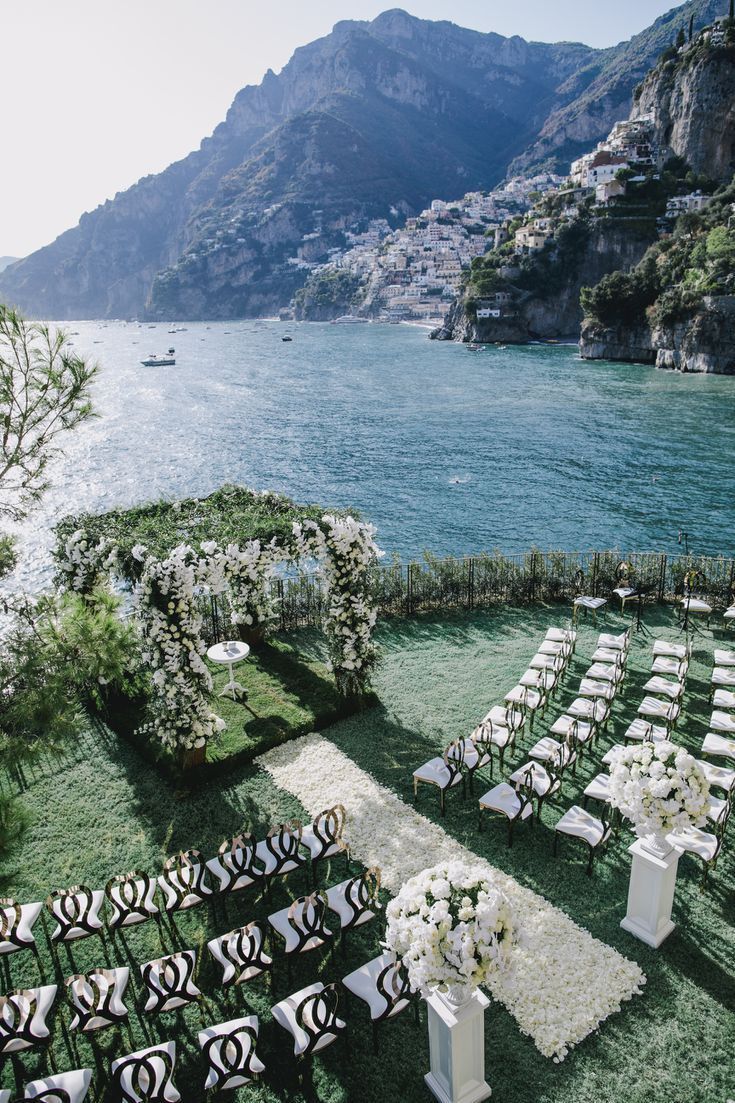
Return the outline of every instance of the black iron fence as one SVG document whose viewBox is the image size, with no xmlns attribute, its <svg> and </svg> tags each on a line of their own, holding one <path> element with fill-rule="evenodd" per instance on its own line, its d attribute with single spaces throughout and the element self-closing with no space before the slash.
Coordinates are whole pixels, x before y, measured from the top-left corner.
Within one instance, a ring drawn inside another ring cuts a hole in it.
<svg viewBox="0 0 735 1103">
<path fill-rule="evenodd" d="M 505 555 L 498 552 L 459 558 L 438 558 L 426 553 L 420 562 L 377 564 L 370 573 L 373 598 L 381 616 L 407 616 L 444 609 L 482 609 L 497 603 L 521 604 L 569 601 L 579 593 L 607 597 L 619 583 L 621 562 L 629 563 L 632 582 L 644 590 L 650 601 L 668 602 L 683 594 L 685 575 L 697 572 L 698 577 L 692 591 L 722 610 L 732 602 L 735 591 L 735 560 L 723 557 L 672 556 L 656 553 L 630 553 L 624 556 L 616 550 L 583 553 L 531 551 L 520 555 Z M 317 573 L 307 573 L 271 582 L 279 626 L 284 630 L 321 624 L 326 608 L 326 595 Z M 228 633 L 229 615 L 226 598 L 207 598 L 203 608 L 206 637 L 215 641 Z"/>
</svg>

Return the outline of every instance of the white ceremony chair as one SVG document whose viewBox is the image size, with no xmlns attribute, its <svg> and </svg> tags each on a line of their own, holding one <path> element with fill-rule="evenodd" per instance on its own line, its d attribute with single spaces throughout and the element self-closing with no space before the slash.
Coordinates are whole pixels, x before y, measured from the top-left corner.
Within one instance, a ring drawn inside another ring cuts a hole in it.
<svg viewBox="0 0 735 1103">
<path fill-rule="evenodd" d="M 607 805 L 603 804 L 600 818 L 593 816 L 583 808 L 573 805 L 565 812 L 555 825 L 554 834 L 553 855 L 557 857 L 559 836 L 564 835 L 570 838 L 578 839 L 588 847 L 587 875 L 591 877 L 594 858 L 598 851 L 604 851 L 609 843 L 612 831 L 608 818 L 609 812 Z"/>
<path fill-rule="evenodd" d="M 255 851 L 256 858 L 264 870 L 266 889 L 272 878 L 283 876 L 300 869 L 306 868 L 308 858 L 301 852 L 301 840 L 303 832 L 303 826 L 299 820 L 293 820 L 271 827 L 265 838 L 257 843 Z"/>
<path fill-rule="evenodd" d="M 505 730 L 495 728 L 491 723 L 482 723 L 474 729 L 470 736 L 462 740 L 464 760 L 464 765 L 470 785 L 470 792 L 474 793 L 474 777 L 478 770 L 489 767 L 490 776 L 493 777 L 493 748 L 496 744 L 493 737 L 502 740 L 503 750 L 512 739 L 511 733 Z"/>
<path fill-rule="evenodd" d="M 350 861 L 349 847 L 344 838 L 344 830 L 348 815 L 343 805 L 337 804 L 315 817 L 312 823 L 304 826 L 300 844 L 308 850 L 312 874 L 312 883 L 316 884 L 316 866 L 318 862 L 344 854 L 346 869 L 349 873 Z"/>
<path fill-rule="evenodd" d="M 626 745 L 630 742 L 657 742 L 668 739 L 668 729 L 664 726 L 657 726 L 646 720 L 641 717 L 637 717 L 629 726 L 623 736 L 624 741 Z"/>
<path fill-rule="evenodd" d="M 512 785 L 502 781 L 482 796 L 479 801 L 478 831 L 482 831 L 483 825 L 482 811 L 504 816 L 507 822 L 508 832 L 508 848 L 512 847 L 515 824 L 530 818 L 533 825 L 533 791 L 530 784 L 520 783 Z"/>
<path fill-rule="evenodd" d="M 338 1017 L 339 1003 L 339 993 L 336 983 L 325 986 L 320 982 L 315 982 L 274 1005 L 271 1010 L 273 1019 L 292 1036 L 294 1044 L 294 1056 L 298 1059 L 303 1059 L 323 1050 L 335 1042 L 346 1029 L 346 1023 Z"/>
<path fill-rule="evenodd" d="M 597 723 L 586 720 L 568 714 L 564 714 L 556 719 L 549 730 L 551 734 L 565 739 L 572 731 L 577 749 L 581 753 L 599 734 Z"/>
<path fill-rule="evenodd" d="M 598 731 L 606 729 L 610 716 L 611 702 L 600 697 L 578 697 L 567 707 L 567 714 L 575 719 L 585 721 L 595 727 Z"/>
<path fill-rule="evenodd" d="M 626 655 L 630 648 L 632 640 L 632 627 L 630 627 L 620 634 L 602 633 L 599 635 L 596 647 L 612 651 L 624 652 Z"/>
<path fill-rule="evenodd" d="M 52 1007 L 57 991 L 57 985 L 51 984 L 34 988 L 14 990 L 0 997 L 0 1056 L 16 1054 L 43 1044 L 48 1044 L 50 1040 L 50 1031 L 46 1019 Z"/>
<path fill-rule="evenodd" d="M 292 960 L 295 955 L 306 953 L 328 944 L 333 953 L 334 941 L 334 932 L 326 925 L 328 909 L 328 899 L 325 890 L 316 890 L 307 896 L 297 898 L 288 906 L 268 916 L 268 922 L 275 932 L 284 940 L 284 951 L 288 965 L 288 978 L 290 983 L 292 973 Z"/>
<path fill-rule="evenodd" d="M 0 955 L 9 955 L 28 948 L 38 957 L 38 947 L 33 932 L 33 928 L 43 908 L 43 903 L 39 902 L 27 904 L 20 904 L 10 897 L 0 898 Z"/>
<path fill-rule="evenodd" d="M 338 917 L 341 933 L 343 954 L 346 950 L 346 934 L 351 930 L 373 919 L 380 908 L 379 893 L 381 878 L 381 872 L 377 867 L 373 867 L 328 889 L 326 895 L 328 909 Z"/>
<path fill-rule="evenodd" d="M 609 663 L 595 662 L 588 668 L 585 675 L 585 679 L 600 681 L 605 681 L 611 683 L 616 689 L 623 681 L 625 674 L 625 656 L 623 652 L 616 652 L 616 657 L 614 661 Z"/>
<path fill-rule="evenodd" d="M 638 715 L 643 718 L 662 722 L 669 734 L 675 729 L 681 710 L 681 701 L 664 701 L 659 698 L 647 695 L 638 707 Z"/>
<path fill-rule="evenodd" d="M 709 726 L 714 732 L 735 733 L 735 715 L 727 711 L 715 709 L 712 713 L 709 722 Z"/>
<path fill-rule="evenodd" d="M 461 784 L 464 798 L 466 789 L 463 771 L 465 749 L 463 740 L 454 740 L 446 749 L 441 757 L 436 757 L 425 763 L 413 772 L 414 801 L 417 800 L 419 782 L 429 784 L 438 788 L 440 799 L 440 808 L 442 816 L 446 815 L 445 800 L 445 793 Z"/>
<path fill-rule="evenodd" d="M 571 766 L 573 775 L 576 775 L 576 769 L 578 758 L 578 749 L 574 725 L 571 725 L 563 740 L 554 740 L 550 735 L 542 738 L 528 752 L 529 758 L 542 762 L 549 762 L 554 766 L 564 771 Z"/>
<path fill-rule="evenodd" d="M 176 1042 L 170 1041 L 165 1043 L 140 1050 L 115 1060 L 111 1066 L 112 1077 L 120 1097 L 123 1103 L 180 1103 L 181 1097 L 173 1082 L 173 1076 L 176 1059 Z"/>
<path fill-rule="evenodd" d="M 731 806 L 728 801 L 725 811 L 716 824 L 714 832 L 709 832 L 696 828 L 690 828 L 680 832 L 673 832 L 666 836 L 671 845 L 677 847 L 698 858 L 702 862 L 703 870 L 701 889 L 706 891 L 710 870 L 714 869 L 722 849 L 725 828 L 731 811 Z"/>
<path fill-rule="evenodd" d="M 703 742 L 701 753 L 707 756 L 723 758 L 735 761 L 735 739 L 729 739 L 716 733 L 708 733 Z"/>
<path fill-rule="evenodd" d="M 652 674 L 673 676 L 678 682 L 685 682 L 688 674 L 689 664 L 689 658 L 679 659 L 672 656 L 659 656 L 654 658 L 651 668 Z"/>
<path fill-rule="evenodd" d="M 730 710 L 735 709 L 735 692 L 724 689 L 716 689 L 713 694 L 712 703 L 715 708 Z"/>
<path fill-rule="evenodd" d="M 694 759 L 704 774 L 710 786 L 724 792 L 729 798 L 735 791 L 735 769 L 728 767 L 719 766 L 702 759 Z"/>
<path fill-rule="evenodd" d="M 533 729 L 535 714 L 543 715 L 548 703 L 548 692 L 545 688 L 540 686 L 534 689 L 517 683 L 504 697 L 505 704 L 517 708 L 525 715 L 530 715 L 530 728 Z"/>
<path fill-rule="evenodd" d="M 604 680 L 598 680 L 585 677 L 580 680 L 580 683 L 577 692 L 580 697 L 584 697 L 599 698 L 610 703 L 614 700 L 616 693 L 616 685 L 610 681 Z"/>
<path fill-rule="evenodd" d="M 547 638 L 541 642 L 538 648 L 537 655 L 553 659 L 561 660 L 565 668 L 568 665 L 574 650 L 574 645 L 569 641 L 558 641 Z"/>
<path fill-rule="evenodd" d="M 52 891 L 46 901 L 46 906 L 56 921 L 56 926 L 52 931 L 50 937 L 52 943 L 77 941 L 98 933 L 104 939 L 104 926 L 99 914 L 104 900 L 104 892 L 100 890 L 91 890 L 84 886 L 74 886 L 67 889 Z"/>
<path fill-rule="evenodd" d="M 652 677 L 644 684 L 643 689 L 648 693 L 665 697 L 669 700 L 676 701 L 682 697 L 684 690 L 684 684 L 679 681 L 671 681 L 661 676 L 657 675 Z"/>
<path fill-rule="evenodd" d="M 111 969 L 100 968 L 85 974 L 76 974 L 66 979 L 67 992 L 73 1011 L 70 1027 L 71 1031 L 90 1033 L 122 1023 L 128 1018 L 128 1010 L 123 1000 L 129 979 L 129 970 L 127 966 Z"/>
<path fill-rule="evenodd" d="M 207 868 L 201 852 L 193 848 L 171 856 L 165 861 L 162 874 L 157 878 L 163 897 L 165 910 L 169 915 L 180 910 L 187 910 L 210 899 L 213 891 L 206 879 Z"/>
<path fill-rule="evenodd" d="M 256 1054 L 259 1026 L 257 1016 L 251 1015 L 205 1028 L 198 1033 L 198 1041 L 208 1066 L 207 1076 L 204 1086 L 205 1091 L 231 1091 L 257 1080 L 266 1067 Z"/>
<path fill-rule="evenodd" d="M 379 1054 L 378 1031 L 379 1024 L 396 1017 L 413 1002 L 418 1023 L 418 1001 L 411 992 L 406 972 L 401 963 L 396 961 L 391 953 L 386 952 L 368 962 L 342 979 L 342 984 L 347 990 L 367 1005 L 371 1019 L 373 1038 L 373 1050 L 375 1057 Z"/>
<path fill-rule="evenodd" d="M 210 953 L 224 971 L 221 982 L 223 988 L 246 983 L 265 972 L 272 977 L 272 958 L 265 952 L 266 944 L 266 926 L 258 921 L 252 921 L 245 926 L 210 940 L 207 944 Z"/>
<path fill-rule="evenodd" d="M 722 688 L 735 687 L 735 667 L 716 667 L 712 670 L 710 697 L 717 688 Z"/>
<path fill-rule="evenodd" d="M 252 835 L 245 831 L 230 839 L 224 840 L 219 848 L 218 855 L 206 862 L 206 867 L 211 876 L 218 882 L 217 889 L 220 893 L 234 893 L 254 886 L 263 887 L 265 878 L 264 868 L 256 862 L 256 841 Z"/>
<path fill-rule="evenodd" d="M 652 650 L 654 657 L 667 657 L 674 658 L 681 661 L 690 659 L 691 655 L 692 646 L 690 641 L 680 644 L 675 642 L 662 639 L 658 639 L 654 641 Z"/>
<path fill-rule="evenodd" d="M 573 646 L 576 644 L 577 634 L 576 629 L 572 628 L 564 628 L 552 627 L 547 630 L 545 637 L 546 640 L 554 642 L 566 642 Z"/>
<path fill-rule="evenodd" d="M 134 870 L 126 874 L 117 875 L 108 882 L 105 889 L 105 896 L 107 903 L 107 927 L 113 935 L 119 929 L 137 925 L 151 919 L 160 920 L 160 911 L 155 899 L 157 885 L 155 880 L 143 871 Z"/>
<path fill-rule="evenodd" d="M 537 801 L 537 820 L 540 821 L 543 805 L 547 799 L 551 799 L 560 791 L 564 767 L 560 764 L 552 765 L 552 761 L 548 760 L 546 765 L 539 761 L 526 762 L 509 776 L 509 783 L 516 785 L 522 784 L 530 787 Z"/>
<path fill-rule="evenodd" d="M 202 999 L 202 994 L 194 981 L 196 965 L 196 950 L 185 950 L 150 961 L 140 966 L 140 970 L 145 990 L 146 1002 L 143 1009 L 146 1013 L 157 1013 L 175 1010 Z"/>
<path fill-rule="evenodd" d="M 735 650 L 715 649 L 714 652 L 714 665 L 720 667 L 735 667 Z"/>
<path fill-rule="evenodd" d="M 592 800 L 606 806 L 610 800 L 610 773 L 601 773 L 597 775 L 588 783 L 583 792 L 582 805 L 583 809 L 587 809 L 588 801 Z"/>
<path fill-rule="evenodd" d="M 79 1069 L 34 1080 L 25 1085 L 21 1100 L 26 1101 L 35 1100 L 39 1103 L 81 1103 L 88 1095 L 92 1077 L 92 1069 Z"/>
</svg>

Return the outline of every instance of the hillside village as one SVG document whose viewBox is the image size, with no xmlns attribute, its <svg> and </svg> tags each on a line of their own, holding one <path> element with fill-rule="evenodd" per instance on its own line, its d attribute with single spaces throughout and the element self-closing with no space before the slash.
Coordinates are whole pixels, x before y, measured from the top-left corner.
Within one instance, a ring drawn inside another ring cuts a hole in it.
<svg viewBox="0 0 735 1103">
<path fill-rule="evenodd" d="M 655 141 L 653 115 L 634 112 L 632 118 L 616 122 L 605 140 L 571 163 L 567 177 L 541 173 L 528 179 L 514 178 L 492 192 L 471 192 L 456 200 L 435 199 L 428 208 L 394 231 L 386 220 L 374 220 L 364 227 L 354 227 L 345 234 L 345 247 L 331 249 L 327 263 L 311 264 L 300 253 L 288 263 L 311 269 L 309 279 L 294 301 L 296 318 L 324 318 L 348 312 L 379 320 L 431 322 L 439 326 L 451 303 L 465 293 L 477 319 L 505 321 L 516 317 L 518 308 L 533 290 L 528 279 L 536 257 L 554 255 L 565 238 L 581 240 L 590 224 L 602 219 L 632 224 L 652 238 L 671 233 L 680 214 L 700 213 L 710 201 L 708 181 L 692 180 L 692 174 Z M 726 32 L 718 23 L 666 52 L 675 56 L 699 46 L 723 46 Z"/>
</svg>

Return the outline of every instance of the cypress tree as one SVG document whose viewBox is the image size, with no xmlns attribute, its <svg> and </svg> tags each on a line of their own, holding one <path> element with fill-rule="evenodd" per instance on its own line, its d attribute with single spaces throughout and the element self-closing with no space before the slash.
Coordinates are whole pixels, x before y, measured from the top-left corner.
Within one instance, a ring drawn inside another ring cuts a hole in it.
<svg viewBox="0 0 735 1103">
<path fill-rule="evenodd" d="M 693 38 L 694 22 L 694 14 L 690 17 L 689 28 L 689 42 L 691 43 Z"/>
</svg>

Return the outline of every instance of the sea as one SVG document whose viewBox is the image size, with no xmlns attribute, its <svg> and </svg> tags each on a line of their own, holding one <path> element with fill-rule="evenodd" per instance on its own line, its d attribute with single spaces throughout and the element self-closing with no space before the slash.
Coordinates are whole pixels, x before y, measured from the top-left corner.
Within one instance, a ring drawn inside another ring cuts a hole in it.
<svg viewBox="0 0 735 1103">
<path fill-rule="evenodd" d="M 375 524 L 380 547 L 407 560 L 428 550 L 439 556 L 477 553 L 497 548 L 513 554 L 529 549 L 656 551 L 735 555 L 735 378 L 683 375 L 642 366 L 580 361 L 576 345 L 487 346 L 476 352 L 463 345 L 430 341 L 426 328 L 411 325 L 290 323 L 275 321 L 157 324 L 114 322 L 63 323 L 76 349 L 100 363 L 94 390 L 95 419 L 68 436 L 50 468 L 51 489 L 19 531 L 21 558 L 15 583 L 33 591 L 51 580 L 52 525 L 65 514 L 206 494 L 227 481 L 282 492 L 301 502 L 354 511 Z M 144 367 L 148 353 L 162 353 L 175 347 L 175 367 Z"/>
</svg>

